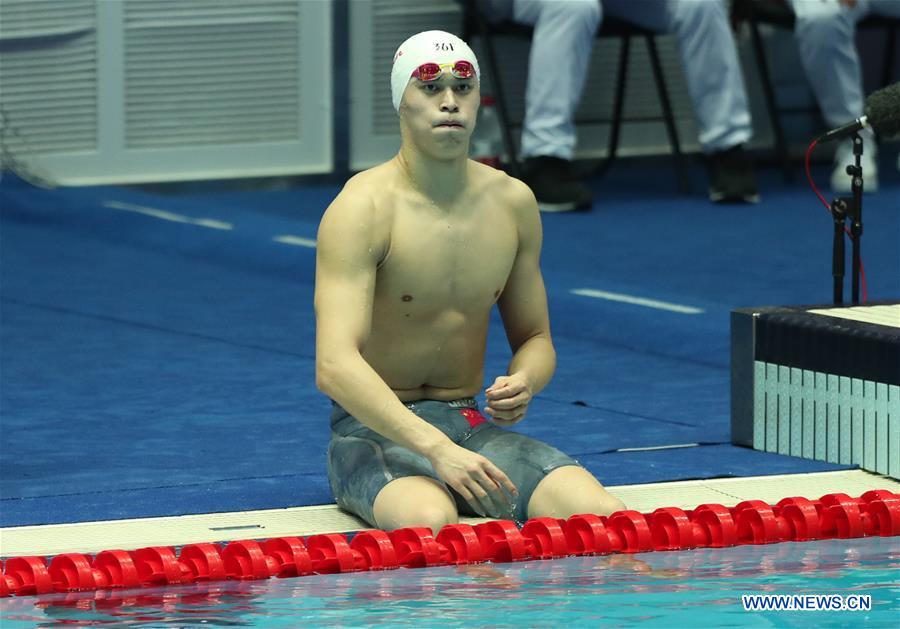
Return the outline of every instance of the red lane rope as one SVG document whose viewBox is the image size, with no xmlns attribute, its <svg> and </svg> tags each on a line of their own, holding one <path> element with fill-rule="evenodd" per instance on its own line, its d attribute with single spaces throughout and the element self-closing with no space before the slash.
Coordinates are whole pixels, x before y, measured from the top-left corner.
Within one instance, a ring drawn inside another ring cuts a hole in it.
<svg viewBox="0 0 900 629">
<path fill-rule="evenodd" d="M 520 530 L 512 521 L 498 520 L 472 526 L 464 524 L 446 525 L 434 536 L 429 528 L 407 528 L 391 531 L 365 530 L 349 538 L 342 534 L 313 535 L 304 540 L 297 537 L 234 541 L 221 546 L 213 543 L 192 544 L 181 548 L 178 555 L 174 547 L 149 547 L 133 551 L 109 550 L 93 556 L 77 553 L 59 554 L 48 563 L 43 557 L 12 557 L 5 562 L 0 579 L 0 597 L 127 588 L 154 587 L 188 583 L 294 577 L 306 575 L 495 562 L 508 562 L 574 556 L 687 549 L 859 537 L 900 535 L 900 495 L 886 490 L 872 490 L 855 499 L 843 493 L 828 494 L 815 501 L 800 497 L 785 498 L 773 506 L 758 500 L 745 501 L 731 508 L 718 504 L 704 504 L 688 511 L 673 507 L 660 508 L 647 515 L 628 509 L 606 517 L 588 514 L 571 516 L 568 520 L 541 518 L 529 520 Z"/>
<path fill-rule="evenodd" d="M 811 173 L 810 161 L 812 152 L 819 142 L 817 138 L 810 143 L 805 155 L 805 170 L 808 181 L 813 191 L 823 205 L 831 217 L 831 207 L 829 203 L 821 193 L 815 183 Z M 867 282 L 863 262 L 860 258 L 860 281 L 862 297 L 861 298 L 862 303 L 866 303 L 868 299 L 867 288 Z M 845 225 L 844 232 L 851 240 L 853 239 L 852 233 Z"/>
</svg>

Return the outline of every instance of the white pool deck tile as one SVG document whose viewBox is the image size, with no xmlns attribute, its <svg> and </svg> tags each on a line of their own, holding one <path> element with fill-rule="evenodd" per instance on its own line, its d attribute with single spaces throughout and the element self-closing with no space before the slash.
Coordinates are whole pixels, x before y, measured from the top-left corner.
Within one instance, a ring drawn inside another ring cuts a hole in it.
<svg viewBox="0 0 900 629">
<path fill-rule="evenodd" d="M 95 553 L 109 549 L 131 550 L 151 546 L 180 546 L 185 544 L 234 540 L 351 532 L 367 528 L 365 523 L 330 504 L 279 509 L 46 525 L 0 528 L 0 556 L 50 556 L 68 552 Z M 855 497 L 873 489 L 886 489 L 900 494 L 900 482 L 892 478 L 858 470 L 817 473 L 683 481 L 608 487 L 609 491 L 620 499 L 631 509 L 647 513 L 661 507 L 673 506 L 688 509 L 704 503 L 714 503 L 733 506 L 744 500 L 757 499 L 773 504 L 783 498 L 799 496 L 814 499 L 830 493 L 844 493 Z M 463 522 L 474 524 L 485 520 L 477 518 L 462 518 Z"/>
</svg>

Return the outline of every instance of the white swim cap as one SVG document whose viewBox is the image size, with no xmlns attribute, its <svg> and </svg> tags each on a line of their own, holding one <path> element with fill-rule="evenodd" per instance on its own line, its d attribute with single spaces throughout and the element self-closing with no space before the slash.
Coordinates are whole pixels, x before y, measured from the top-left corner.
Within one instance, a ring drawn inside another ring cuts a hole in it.
<svg viewBox="0 0 900 629">
<path fill-rule="evenodd" d="M 431 62 L 441 64 L 452 63 L 462 60 L 470 62 L 475 69 L 476 80 L 480 80 L 480 70 L 475 54 L 465 42 L 453 34 L 437 30 L 431 30 L 418 33 L 409 38 L 399 46 L 394 56 L 391 77 L 392 100 L 395 110 L 399 111 L 402 96 L 414 70 L 424 63 Z"/>
</svg>

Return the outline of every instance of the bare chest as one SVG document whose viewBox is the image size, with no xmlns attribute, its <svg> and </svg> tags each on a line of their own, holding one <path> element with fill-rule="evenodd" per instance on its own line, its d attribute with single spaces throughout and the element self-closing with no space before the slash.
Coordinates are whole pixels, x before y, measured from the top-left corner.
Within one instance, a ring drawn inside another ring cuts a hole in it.
<svg viewBox="0 0 900 629">
<path fill-rule="evenodd" d="M 493 215 L 477 215 L 467 218 L 413 215 L 400 218 L 393 225 L 389 255 L 379 270 L 376 280 L 376 307 L 402 310 L 408 316 L 449 311 L 472 313 L 490 308 L 499 297 L 505 285 L 515 258 L 517 246 L 516 226 L 510 218 L 498 213 Z"/>
</svg>

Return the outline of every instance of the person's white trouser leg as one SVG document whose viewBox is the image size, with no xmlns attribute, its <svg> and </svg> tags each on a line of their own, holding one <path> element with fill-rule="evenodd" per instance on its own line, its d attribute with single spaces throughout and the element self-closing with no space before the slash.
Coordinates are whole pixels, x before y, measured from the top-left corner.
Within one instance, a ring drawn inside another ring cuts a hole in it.
<svg viewBox="0 0 900 629">
<path fill-rule="evenodd" d="M 585 84 L 592 47 L 601 18 L 601 10 L 597 0 L 514 0 L 512 17 L 519 22 L 532 25 L 534 30 L 530 53 L 526 94 L 526 109 L 523 127 L 521 153 L 524 158 L 541 155 L 552 156 L 568 160 L 573 158 L 577 139 L 574 121 L 574 115 Z"/>
<path fill-rule="evenodd" d="M 601 0 L 608 14 L 656 31 L 674 34 L 678 40 L 683 67 L 699 130 L 699 142 L 706 153 L 723 150 L 747 142 L 752 136 L 751 119 L 743 77 L 725 4 L 719 0 Z"/>
</svg>

